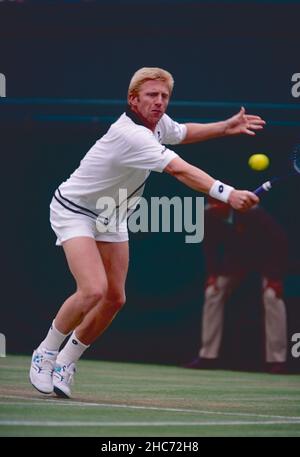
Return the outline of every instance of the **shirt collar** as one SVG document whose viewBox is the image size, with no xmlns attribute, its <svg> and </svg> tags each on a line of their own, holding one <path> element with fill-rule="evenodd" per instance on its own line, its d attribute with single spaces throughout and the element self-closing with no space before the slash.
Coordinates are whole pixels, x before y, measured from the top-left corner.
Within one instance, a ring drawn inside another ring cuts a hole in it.
<svg viewBox="0 0 300 457">
<path fill-rule="evenodd" d="M 135 123 L 139 125 L 145 126 L 141 120 L 137 115 L 135 112 L 134 113 L 128 104 L 124 113 Z"/>
</svg>

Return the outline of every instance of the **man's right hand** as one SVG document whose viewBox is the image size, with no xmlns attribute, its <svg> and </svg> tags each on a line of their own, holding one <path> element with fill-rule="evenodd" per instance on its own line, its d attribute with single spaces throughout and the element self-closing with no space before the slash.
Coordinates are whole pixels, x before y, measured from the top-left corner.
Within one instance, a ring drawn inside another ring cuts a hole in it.
<svg viewBox="0 0 300 457">
<path fill-rule="evenodd" d="M 243 211 L 245 211 L 258 204 L 259 202 L 259 198 L 252 192 L 245 190 L 235 190 L 235 189 L 231 191 L 228 200 L 229 205 L 236 210 Z"/>
</svg>

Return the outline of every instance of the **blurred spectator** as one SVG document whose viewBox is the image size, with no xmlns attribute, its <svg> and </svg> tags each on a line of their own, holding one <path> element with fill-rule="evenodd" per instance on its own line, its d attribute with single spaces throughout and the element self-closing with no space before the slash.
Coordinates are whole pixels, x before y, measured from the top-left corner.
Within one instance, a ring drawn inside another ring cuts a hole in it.
<svg viewBox="0 0 300 457">
<path fill-rule="evenodd" d="M 265 210 L 257 206 L 245 213 L 233 212 L 228 205 L 214 199 L 210 198 L 205 209 L 205 226 L 204 249 L 207 277 L 205 287 L 204 302 L 202 319 L 201 345 L 198 357 L 185 367 L 190 368 L 204 368 L 211 369 L 219 367 L 219 355 L 223 331 L 224 315 L 224 307 L 234 290 L 252 272 L 260 273 L 262 280 L 262 300 L 264 308 L 265 352 L 266 371 L 273 373 L 281 373 L 286 371 L 287 347 L 287 321 L 285 305 L 282 297 L 283 289 L 282 281 L 286 268 L 288 251 L 287 244 L 287 238 L 282 228 Z"/>
</svg>

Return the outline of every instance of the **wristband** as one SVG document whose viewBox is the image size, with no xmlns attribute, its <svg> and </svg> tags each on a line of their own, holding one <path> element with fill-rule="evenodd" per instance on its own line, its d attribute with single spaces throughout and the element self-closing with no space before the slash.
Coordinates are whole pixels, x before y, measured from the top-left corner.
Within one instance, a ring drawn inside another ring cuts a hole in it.
<svg viewBox="0 0 300 457">
<path fill-rule="evenodd" d="M 214 198 L 224 202 L 227 203 L 228 201 L 229 196 L 231 192 L 231 191 L 235 189 L 231 186 L 225 184 L 218 180 L 216 180 L 209 190 L 209 195 Z"/>
</svg>

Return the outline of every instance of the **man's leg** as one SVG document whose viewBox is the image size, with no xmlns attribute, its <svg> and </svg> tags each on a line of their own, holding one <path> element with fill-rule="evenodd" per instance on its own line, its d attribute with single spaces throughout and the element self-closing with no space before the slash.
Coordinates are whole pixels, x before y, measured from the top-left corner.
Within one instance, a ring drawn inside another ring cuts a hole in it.
<svg viewBox="0 0 300 457">
<path fill-rule="evenodd" d="M 208 284 L 205 291 L 205 298 L 203 307 L 202 318 L 201 347 L 199 353 L 199 358 L 210 359 L 218 359 L 220 347 L 223 331 L 224 309 L 225 303 L 228 299 L 233 289 L 237 285 L 238 281 L 231 277 L 223 276 L 217 276 L 215 280 Z"/>
<path fill-rule="evenodd" d="M 263 281 L 263 300 L 265 315 L 265 329 L 266 351 L 266 363 L 285 363 L 287 356 L 287 319 L 285 303 L 282 298 L 282 282 L 271 280 L 264 278 Z"/>
<path fill-rule="evenodd" d="M 94 239 L 87 237 L 78 237 L 66 241 L 63 246 L 70 270 L 72 273 L 76 282 L 77 288 L 76 292 L 63 303 L 46 337 L 34 352 L 30 372 L 30 379 L 33 386 L 43 393 L 51 393 L 53 389 L 52 375 L 58 350 L 65 337 L 71 331 L 81 322 L 84 317 L 103 297 L 106 293 L 107 287 L 107 281 L 104 266 L 96 243 Z"/>
<path fill-rule="evenodd" d="M 63 246 L 71 273 L 72 273 L 76 282 L 77 288 L 76 292 L 63 303 L 55 319 L 55 327 L 62 333 L 67 334 L 83 321 L 83 319 L 93 307 L 97 305 L 102 298 L 106 295 L 107 289 L 107 279 L 104 265 L 95 240 L 87 237 L 72 238 L 64 243 Z"/>
<path fill-rule="evenodd" d="M 71 383 L 75 370 L 75 364 L 84 352 L 105 330 L 110 324 L 117 313 L 121 308 L 125 302 L 125 284 L 128 268 L 128 241 L 116 243 L 102 242 L 96 242 L 105 268 L 108 284 L 107 294 L 95 307 L 91 309 L 80 324 L 75 330 L 64 348 L 59 354 L 57 360 L 57 364 L 54 375 L 54 390 L 57 395 L 64 397 L 71 397 Z"/>
<path fill-rule="evenodd" d="M 103 300 L 93 309 L 88 313 L 82 322 L 75 330 L 76 337 L 85 344 L 89 345 L 99 337 L 110 324 L 113 319 L 124 304 L 126 299 L 125 294 L 125 283 L 127 275 L 129 258 L 129 252 L 128 241 L 116 243 L 102 242 L 97 242 L 98 248 L 102 258 L 106 273 L 108 284 L 107 294 Z"/>
</svg>

